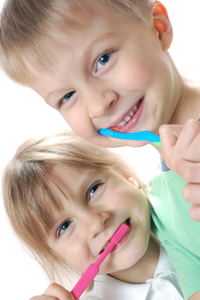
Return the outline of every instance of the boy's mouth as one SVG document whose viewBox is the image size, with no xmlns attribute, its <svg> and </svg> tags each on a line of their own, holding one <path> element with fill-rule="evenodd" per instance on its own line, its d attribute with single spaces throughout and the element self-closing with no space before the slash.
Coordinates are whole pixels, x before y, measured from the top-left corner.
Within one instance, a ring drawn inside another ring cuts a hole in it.
<svg viewBox="0 0 200 300">
<path fill-rule="evenodd" d="M 128 124 L 133 118 L 138 110 L 138 109 L 140 106 L 143 99 L 144 98 L 141 98 L 128 113 L 120 122 L 115 125 L 108 128 L 108 129 L 118 132 L 120 132 L 120 129 L 124 126 Z"/>
<path fill-rule="evenodd" d="M 107 247 L 110 243 L 111 241 L 111 239 L 109 239 L 100 252 L 99 255 L 102 254 Z M 130 226 L 130 218 L 128 218 L 124 223 L 129 226 Z"/>
</svg>

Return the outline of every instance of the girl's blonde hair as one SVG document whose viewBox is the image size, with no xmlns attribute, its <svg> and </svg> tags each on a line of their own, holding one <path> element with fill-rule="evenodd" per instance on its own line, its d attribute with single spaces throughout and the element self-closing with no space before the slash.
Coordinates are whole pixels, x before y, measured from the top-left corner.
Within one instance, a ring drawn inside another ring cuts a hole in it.
<svg viewBox="0 0 200 300">
<path fill-rule="evenodd" d="M 111 6 L 114 11 L 117 9 L 129 16 L 133 16 L 141 19 L 146 22 L 150 19 L 153 0 L 64 0 L 6 0 L 2 10 L 0 20 L 0 66 L 9 77 L 13 80 L 24 85 L 30 85 L 33 79 L 30 70 L 31 68 L 39 72 L 51 70 L 51 62 L 56 52 L 57 47 L 65 47 L 64 39 L 59 35 L 67 30 L 73 29 L 74 26 L 83 22 L 83 14 L 90 13 L 90 1 L 98 1 L 107 5 Z M 88 11 L 84 8 L 83 3 L 87 5 Z"/>
<path fill-rule="evenodd" d="M 44 269 L 51 281 L 60 283 L 69 288 L 77 279 L 77 272 L 69 267 L 48 245 L 47 238 L 52 227 L 52 223 L 56 214 L 60 212 L 62 206 L 58 198 L 59 188 L 52 178 L 50 172 L 55 165 L 62 164 L 81 170 L 85 168 L 94 169 L 112 168 L 113 166 L 117 170 L 129 172 L 131 177 L 137 181 L 140 187 L 144 186 L 137 176 L 135 172 L 128 167 L 121 157 L 110 150 L 93 145 L 87 142 L 72 132 L 64 130 L 41 138 L 28 140 L 19 148 L 14 157 L 7 166 L 3 176 L 3 195 L 5 208 L 10 221 L 14 230 Z M 63 282 L 62 278 L 67 278 L 68 282 Z"/>
</svg>

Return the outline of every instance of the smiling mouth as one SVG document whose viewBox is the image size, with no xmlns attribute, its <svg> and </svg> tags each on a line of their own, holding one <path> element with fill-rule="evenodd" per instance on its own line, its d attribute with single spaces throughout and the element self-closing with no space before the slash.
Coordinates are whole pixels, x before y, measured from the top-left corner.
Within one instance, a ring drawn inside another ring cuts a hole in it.
<svg viewBox="0 0 200 300">
<path fill-rule="evenodd" d="M 111 240 L 112 239 L 109 239 L 100 252 L 99 255 L 102 254 L 109 244 L 110 244 Z M 129 226 L 130 226 L 130 218 L 129 218 L 123 223 L 125 224 Z"/>
<path fill-rule="evenodd" d="M 142 97 L 134 106 L 124 118 L 124 119 L 120 121 L 120 122 L 113 126 L 109 127 L 110 130 L 114 131 L 119 132 L 122 127 L 129 123 L 134 116 L 138 110 L 138 109 L 140 106 L 143 99 Z"/>
</svg>

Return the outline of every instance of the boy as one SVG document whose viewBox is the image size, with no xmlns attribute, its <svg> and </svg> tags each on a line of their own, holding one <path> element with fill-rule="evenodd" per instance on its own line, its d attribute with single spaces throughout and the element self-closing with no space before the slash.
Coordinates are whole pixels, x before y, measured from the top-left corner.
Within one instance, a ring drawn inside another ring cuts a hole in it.
<svg viewBox="0 0 200 300">
<path fill-rule="evenodd" d="M 132 132 L 148 130 L 158 133 L 158 128 L 163 124 L 183 124 L 190 118 L 198 120 L 200 107 L 199 96 L 199 88 L 180 75 L 177 70 L 168 52 L 172 39 L 172 28 L 165 8 L 159 1 L 125 1 L 63 1 L 29 1 L 7 2 L 1 16 L 0 41 L 0 49 L 1 65 L 4 70 L 13 80 L 29 86 L 45 98 L 46 102 L 60 112 L 73 130 L 79 135 L 90 142 L 103 146 L 113 147 L 126 145 L 133 146 L 142 146 L 146 142 L 124 141 L 116 140 L 100 136 L 97 130 L 101 128 L 117 126 L 123 132 Z M 191 209 L 191 216 L 195 221 L 200 221 L 199 194 L 199 183 L 200 179 L 195 169 L 199 170 L 199 164 L 189 164 L 188 159 L 196 162 L 200 161 L 191 153 L 190 158 L 176 150 L 176 138 L 174 146 L 168 143 L 174 136 L 174 132 L 164 128 L 161 132 L 164 153 L 160 152 L 168 166 L 189 182 L 184 188 L 184 198 L 194 203 Z M 199 133 L 200 125 L 192 123 L 186 126 L 195 127 Z M 189 136 L 185 136 L 179 140 L 179 145 L 185 144 L 185 139 Z M 171 134 L 163 140 L 166 130 Z"/>
</svg>

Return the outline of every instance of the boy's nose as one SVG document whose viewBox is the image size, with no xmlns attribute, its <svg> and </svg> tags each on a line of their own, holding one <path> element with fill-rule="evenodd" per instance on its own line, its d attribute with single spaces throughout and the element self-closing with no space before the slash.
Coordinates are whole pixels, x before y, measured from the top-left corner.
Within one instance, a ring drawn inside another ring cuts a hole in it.
<svg viewBox="0 0 200 300">
<path fill-rule="evenodd" d="M 104 116 L 111 108 L 115 103 L 117 99 L 117 93 L 111 90 L 109 91 L 101 92 L 97 90 L 93 90 L 85 96 L 85 102 L 87 107 L 88 113 L 90 118 L 98 118 Z"/>
<path fill-rule="evenodd" d="M 89 238 L 93 239 L 94 238 L 101 232 L 104 230 L 105 226 L 106 223 L 109 217 L 109 213 L 107 212 L 100 212 L 102 213 L 94 214 L 90 215 L 87 219 L 87 231 Z"/>
</svg>

